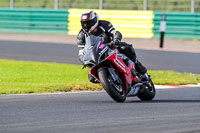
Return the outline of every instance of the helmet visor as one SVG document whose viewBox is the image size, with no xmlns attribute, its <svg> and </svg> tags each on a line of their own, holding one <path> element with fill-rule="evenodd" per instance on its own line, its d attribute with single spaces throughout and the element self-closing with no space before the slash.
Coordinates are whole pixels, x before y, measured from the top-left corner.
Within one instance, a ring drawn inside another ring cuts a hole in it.
<svg viewBox="0 0 200 133">
<path fill-rule="evenodd" d="M 91 20 L 87 21 L 81 21 L 81 25 L 83 29 L 87 32 L 88 32 L 95 23 L 94 20 Z"/>
</svg>

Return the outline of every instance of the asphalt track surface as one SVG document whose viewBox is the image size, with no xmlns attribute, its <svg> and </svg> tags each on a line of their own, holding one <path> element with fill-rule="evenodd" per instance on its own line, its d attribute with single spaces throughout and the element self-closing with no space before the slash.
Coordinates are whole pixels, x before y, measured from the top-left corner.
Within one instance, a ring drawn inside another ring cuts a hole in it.
<svg viewBox="0 0 200 133">
<path fill-rule="evenodd" d="M 133 98 L 128 98 L 125 103 L 116 103 L 104 92 L 71 93 L 47 95 L 0 95 L 0 133 L 56 133 L 54 132 L 63 133 L 108 133 L 131 133 L 135 132 L 140 133 L 200 133 L 200 88 L 174 88 L 172 89 L 159 89 L 154 100 L 149 102 L 141 102 L 137 97 Z M 6 41 L 0 41 L 0 59 L 7 59 L 33 61 L 52 62 L 75 64 L 80 64 L 77 58 L 77 49 L 76 45 L 71 45 L 47 43 L 24 42 Z M 139 59 L 151 70 L 172 70 L 182 72 L 187 72 L 200 73 L 200 64 L 199 60 L 200 54 L 194 53 L 157 51 L 136 49 Z"/>
<path fill-rule="evenodd" d="M 0 96 L 0 132 L 3 133 L 200 133 L 200 88 L 177 88 L 175 89 L 169 89 L 157 90 L 157 94 L 154 100 L 149 102 L 140 102 L 137 97 L 127 99 L 125 103 L 116 103 L 104 92 L 76 93 L 59 94 L 49 95 L 6 95 Z"/>
<path fill-rule="evenodd" d="M 81 64 L 78 59 L 78 49 L 76 45 L 65 44 L 57 43 L 42 43 L 34 42 L 14 41 L 0 41 L 0 59 L 6 59 L 21 60 L 30 61 L 51 62 L 63 63 L 72 64 L 76 64 L 81 65 Z M 200 53 L 177 52 L 165 51 L 147 50 L 137 49 L 136 48 L 136 52 L 140 61 L 150 70 L 171 70 L 179 72 L 189 72 L 196 73 L 200 74 L 200 60 L 199 62 L 200 57 Z"/>
</svg>

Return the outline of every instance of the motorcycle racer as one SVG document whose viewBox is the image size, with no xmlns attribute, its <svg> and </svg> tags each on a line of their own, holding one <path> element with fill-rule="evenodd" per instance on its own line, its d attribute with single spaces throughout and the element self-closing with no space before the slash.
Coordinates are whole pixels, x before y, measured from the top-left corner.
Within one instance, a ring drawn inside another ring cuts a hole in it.
<svg viewBox="0 0 200 133">
<path fill-rule="evenodd" d="M 109 43 L 112 45 L 118 45 L 119 51 L 123 54 L 130 58 L 135 64 L 135 68 L 137 72 L 141 73 L 142 75 L 141 77 L 148 79 L 147 69 L 138 61 L 135 51 L 131 44 L 127 44 L 126 42 L 121 42 L 122 36 L 122 34 L 114 28 L 112 24 L 108 21 L 104 20 L 99 20 L 99 16 L 93 11 L 88 11 L 90 12 L 86 12 L 81 15 L 81 24 L 82 28 L 78 34 L 77 37 L 77 42 L 79 50 L 79 58 L 82 63 L 83 61 L 83 57 L 84 53 L 83 51 L 85 44 L 85 39 L 87 36 L 87 34 L 91 34 L 95 36 L 100 36 L 104 38 L 104 43 Z M 95 83 L 96 82 L 94 78 L 89 74 L 88 73 L 88 78 L 90 81 Z"/>
</svg>

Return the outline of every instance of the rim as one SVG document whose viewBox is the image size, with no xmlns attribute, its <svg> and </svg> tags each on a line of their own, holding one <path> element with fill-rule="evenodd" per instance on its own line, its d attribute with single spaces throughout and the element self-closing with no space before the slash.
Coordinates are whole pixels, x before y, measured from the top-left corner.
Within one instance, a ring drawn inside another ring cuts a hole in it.
<svg viewBox="0 0 200 133">
<path fill-rule="evenodd" d="M 123 95 L 123 85 L 121 81 L 121 79 L 119 79 L 121 83 L 121 84 L 118 83 L 114 81 L 113 80 L 110 74 L 109 73 L 109 77 L 108 80 L 117 92 L 121 95 Z"/>
<path fill-rule="evenodd" d="M 155 89 L 153 84 L 151 80 L 151 78 L 148 82 L 148 84 L 147 82 L 145 88 L 149 90 L 150 92 L 154 93 Z"/>
</svg>

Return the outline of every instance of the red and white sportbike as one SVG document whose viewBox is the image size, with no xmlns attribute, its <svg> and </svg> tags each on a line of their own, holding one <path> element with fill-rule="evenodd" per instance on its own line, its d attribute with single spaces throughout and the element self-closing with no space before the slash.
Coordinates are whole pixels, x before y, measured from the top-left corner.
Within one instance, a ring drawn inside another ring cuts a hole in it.
<svg viewBox="0 0 200 133">
<path fill-rule="evenodd" d="M 100 83 L 104 86 L 103 87 L 110 97 L 117 102 L 123 102 L 127 99 L 125 98 L 128 97 L 136 96 L 141 100 L 147 101 L 153 99 L 155 95 L 156 91 L 153 83 L 150 77 L 146 80 L 142 80 L 141 76 L 142 75 L 135 71 L 135 66 L 134 62 L 129 59 L 128 57 L 118 51 L 117 47 L 111 46 L 107 44 L 103 44 L 104 38 L 102 37 L 95 36 L 89 35 L 91 36 L 86 37 L 86 43 L 84 49 L 84 54 L 83 59 L 84 67 L 89 67 L 89 71 L 92 76 Z"/>
</svg>

